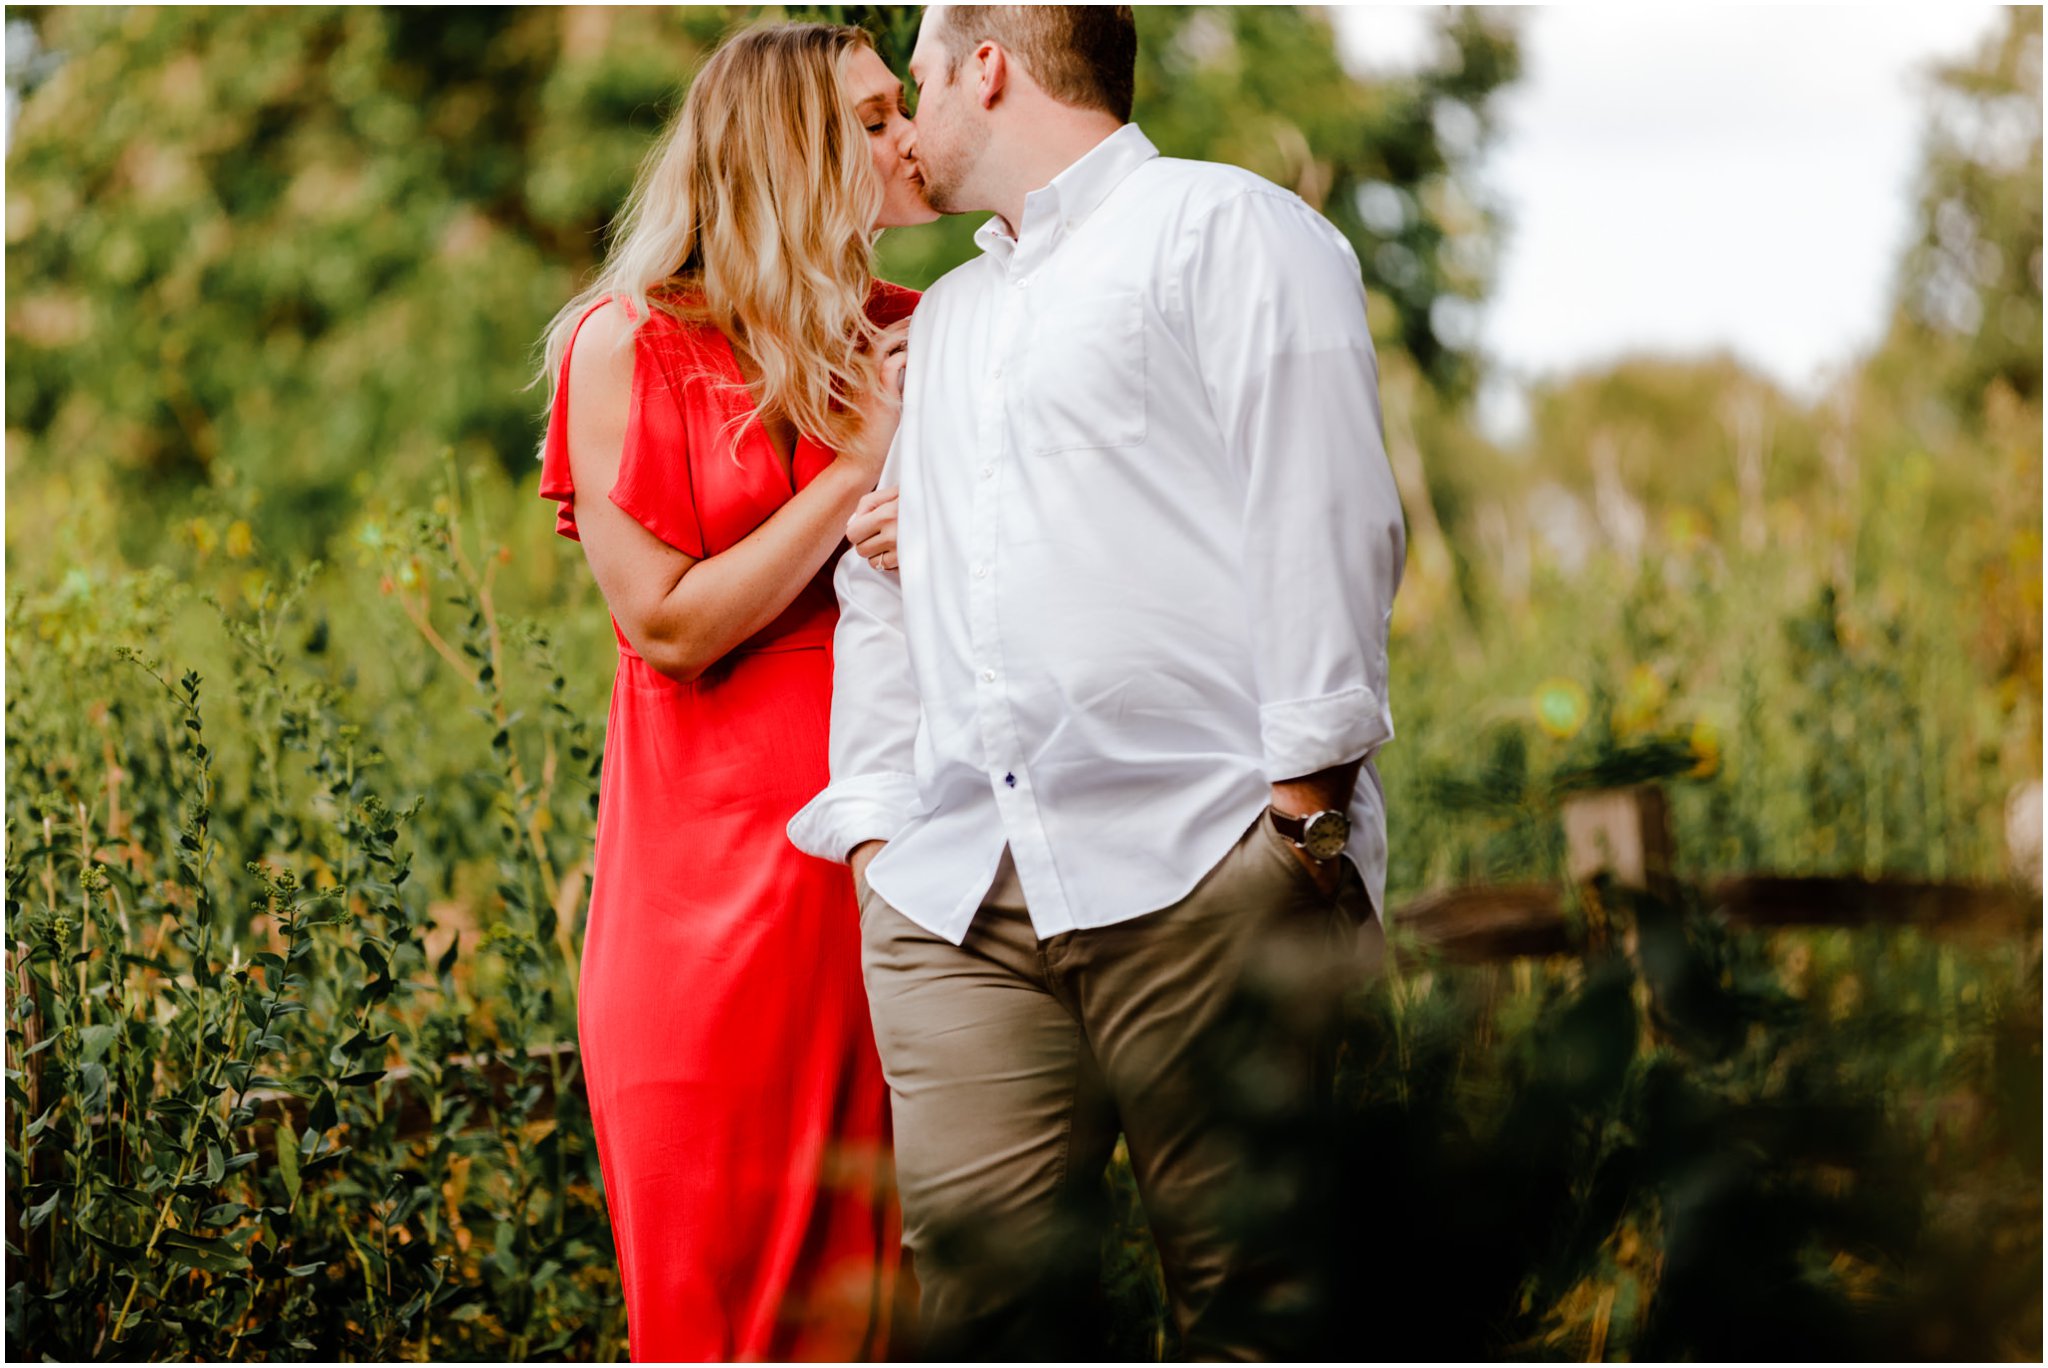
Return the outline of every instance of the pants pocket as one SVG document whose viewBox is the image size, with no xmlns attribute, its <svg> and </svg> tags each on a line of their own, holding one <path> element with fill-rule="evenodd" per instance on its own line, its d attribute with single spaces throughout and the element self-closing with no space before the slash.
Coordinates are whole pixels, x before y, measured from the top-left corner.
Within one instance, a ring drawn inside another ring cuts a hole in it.
<svg viewBox="0 0 2048 1368">
<path fill-rule="evenodd" d="M 1327 901 L 1332 896 L 1323 890 L 1296 851 L 1291 841 L 1279 832 L 1271 820 L 1270 811 L 1262 811 L 1256 824 L 1264 844 L 1275 859 L 1283 863 L 1299 888 L 1318 899 Z"/>
<path fill-rule="evenodd" d="M 858 924 L 864 928 L 868 920 L 871 906 L 875 900 L 874 889 L 863 874 L 854 876 L 853 880 L 858 916 Z"/>
</svg>

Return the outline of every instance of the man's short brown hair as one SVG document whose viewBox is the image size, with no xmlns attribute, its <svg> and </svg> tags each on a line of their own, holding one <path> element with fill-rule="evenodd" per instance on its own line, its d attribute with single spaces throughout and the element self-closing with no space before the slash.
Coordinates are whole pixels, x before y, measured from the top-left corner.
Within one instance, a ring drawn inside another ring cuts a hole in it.
<svg viewBox="0 0 2048 1368">
<path fill-rule="evenodd" d="M 1130 6 L 1090 5 L 945 6 L 939 32 L 948 53 L 949 78 L 981 42 L 994 42 L 1020 63 L 1048 94 L 1064 104 L 1107 112 L 1123 123 L 1131 119 L 1137 42 L 1133 12 Z"/>
</svg>

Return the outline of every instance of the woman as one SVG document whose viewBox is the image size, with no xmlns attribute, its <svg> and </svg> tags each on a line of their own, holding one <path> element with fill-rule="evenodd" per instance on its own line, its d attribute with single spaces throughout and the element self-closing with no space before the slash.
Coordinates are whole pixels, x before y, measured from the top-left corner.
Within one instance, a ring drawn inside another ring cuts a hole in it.
<svg viewBox="0 0 2048 1368">
<path fill-rule="evenodd" d="M 784 836 L 786 820 L 825 783 L 834 601 L 830 572 L 850 517 L 873 488 L 893 431 L 911 292 L 872 281 L 869 248 L 876 228 L 930 221 L 913 165 L 902 88 L 858 29 L 787 23 L 740 33 L 712 55 L 640 177 L 601 275 L 549 328 L 546 369 L 555 382 L 540 491 L 561 503 L 556 530 L 579 541 L 610 608 L 618 644 L 580 988 L 578 1031 L 636 1360 L 860 1359 L 884 1352 L 895 1298 L 900 1236 L 890 1180 L 887 1091 L 875 1054 L 859 969 L 857 907 L 846 869 L 798 854 Z"/>
</svg>

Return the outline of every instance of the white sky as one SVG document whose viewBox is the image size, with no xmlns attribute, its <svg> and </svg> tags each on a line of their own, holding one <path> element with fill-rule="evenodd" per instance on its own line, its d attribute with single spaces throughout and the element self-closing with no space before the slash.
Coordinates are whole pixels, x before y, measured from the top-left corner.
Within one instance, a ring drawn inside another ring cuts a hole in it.
<svg viewBox="0 0 2048 1368">
<path fill-rule="evenodd" d="M 1521 12 L 1523 78 L 1500 98 L 1501 133 L 1480 178 L 1511 219 L 1494 292 L 1480 317 L 1479 340 L 1503 383 L 1597 364 L 1634 350 L 1701 353 L 1725 346 L 1801 393 L 1877 339 L 1888 315 L 1894 268 L 1911 232 L 1912 184 L 1925 108 L 1919 74 L 1932 60 L 1963 56 L 1997 23 L 1997 6 L 1941 3 L 1847 8 L 1718 7 L 1682 5 L 1529 8 Z M 1404 69 L 1429 59 L 1432 19 L 1426 7 L 1340 6 L 1333 13 L 1347 61 L 1362 69 Z M 1512 383 L 1486 396 L 1487 424 L 1504 435 L 1516 425 Z"/>
</svg>

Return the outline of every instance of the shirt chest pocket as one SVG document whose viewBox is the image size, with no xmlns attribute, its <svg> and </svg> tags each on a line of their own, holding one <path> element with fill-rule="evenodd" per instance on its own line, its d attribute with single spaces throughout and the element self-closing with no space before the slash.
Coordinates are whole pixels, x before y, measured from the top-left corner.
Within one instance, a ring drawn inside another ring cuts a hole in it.
<svg viewBox="0 0 2048 1368">
<path fill-rule="evenodd" d="M 1041 455 L 1070 450 L 1119 448 L 1141 444 L 1147 435 L 1147 374 L 1142 296 L 1135 291 L 1114 291 L 1059 302 L 1035 319 L 1027 355 L 1025 384 L 1012 391 L 1017 436 L 1027 455 Z"/>
</svg>

